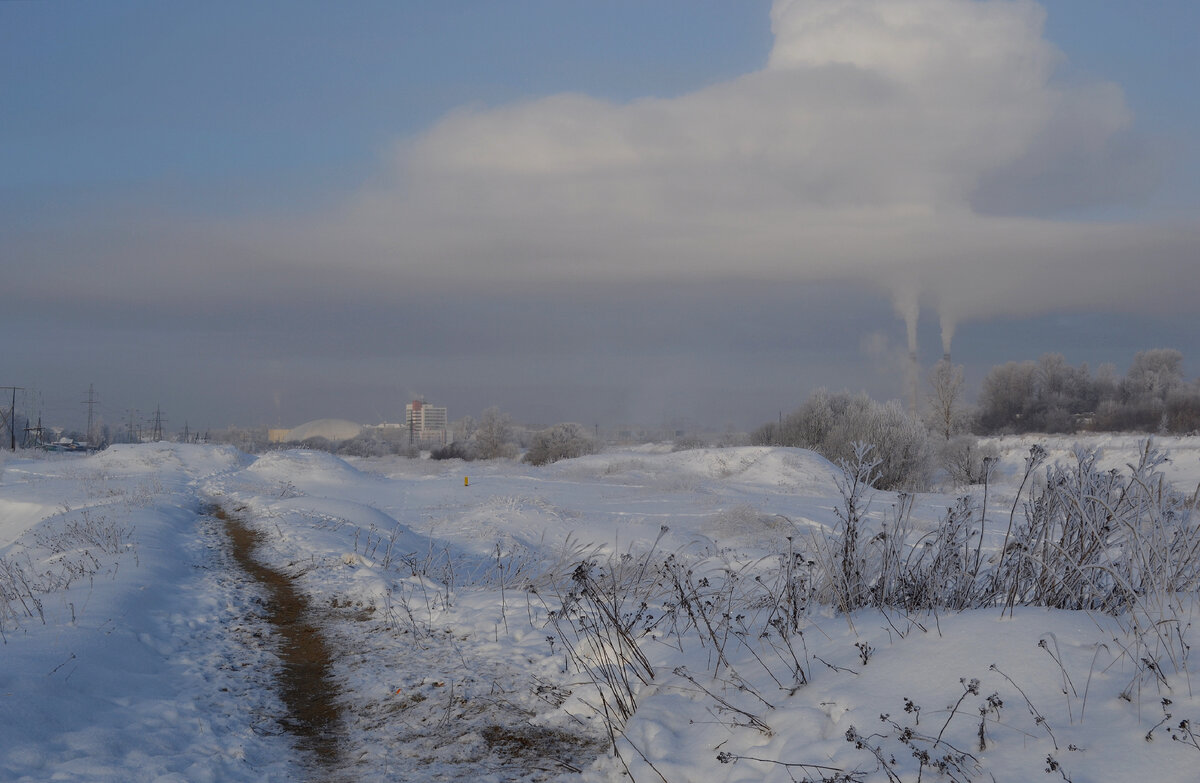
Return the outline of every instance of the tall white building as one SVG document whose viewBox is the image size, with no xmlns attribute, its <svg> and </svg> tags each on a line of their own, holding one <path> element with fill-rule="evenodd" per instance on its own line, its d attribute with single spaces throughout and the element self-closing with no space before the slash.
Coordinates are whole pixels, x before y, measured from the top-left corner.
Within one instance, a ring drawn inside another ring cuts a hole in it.
<svg viewBox="0 0 1200 783">
<path fill-rule="evenodd" d="M 405 416 L 405 424 L 409 432 L 409 442 L 415 444 L 436 444 L 445 445 L 447 441 L 447 429 L 448 423 L 447 408 L 431 406 L 420 400 L 416 400 L 406 405 Z"/>
</svg>

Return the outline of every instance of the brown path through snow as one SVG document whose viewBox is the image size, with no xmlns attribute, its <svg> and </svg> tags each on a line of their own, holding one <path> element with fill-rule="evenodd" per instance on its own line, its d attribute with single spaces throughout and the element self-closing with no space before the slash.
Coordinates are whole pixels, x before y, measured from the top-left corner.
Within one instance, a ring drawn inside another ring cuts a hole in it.
<svg viewBox="0 0 1200 783">
<path fill-rule="evenodd" d="M 324 774 L 335 770 L 341 762 L 342 717 L 338 697 L 339 691 L 331 675 L 331 651 L 313 620 L 307 600 L 296 589 L 288 576 L 265 566 L 253 556 L 262 536 L 233 515 L 218 508 L 213 515 L 223 522 L 235 561 L 267 591 L 266 617 L 279 641 L 278 650 L 282 669 L 277 678 L 280 696 L 289 714 L 280 718 L 280 725 L 295 738 L 296 747 L 310 754 Z"/>
</svg>

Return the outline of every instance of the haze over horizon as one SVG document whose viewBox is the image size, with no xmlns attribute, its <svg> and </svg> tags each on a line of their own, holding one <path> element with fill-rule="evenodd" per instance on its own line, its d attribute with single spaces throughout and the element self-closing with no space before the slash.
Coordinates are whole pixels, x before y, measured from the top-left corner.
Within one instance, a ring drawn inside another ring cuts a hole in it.
<svg viewBox="0 0 1200 783">
<path fill-rule="evenodd" d="M 0 3 L 0 257 L 1 384 L 37 389 L 46 422 L 79 423 L 90 383 L 110 424 L 161 405 L 175 428 L 297 424 L 311 419 L 402 420 L 404 403 L 419 395 L 461 417 L 497 405 L 524 423 L 657 424 L 676 416 L 748 429 L 798 405 L 815 387 L 865 389 L 878 398 L 905 397 L 908 351 L 916 350 L 926 371 L 948 349 L 975 388 L 991 365 L 1057 352 L 1076 364 L 1127 366 L 1137 351 L 1164 346 L 1183 351 L 1189 380 L 1199 372 L 1200 103 L 1194 99 L 1200 5 L 1184 0 L 1129 5 L 1066 0 L 842 0 L 446 3 L 217 2 L 197 6 L 123 0 L 102 4 Z"/>
</svg>

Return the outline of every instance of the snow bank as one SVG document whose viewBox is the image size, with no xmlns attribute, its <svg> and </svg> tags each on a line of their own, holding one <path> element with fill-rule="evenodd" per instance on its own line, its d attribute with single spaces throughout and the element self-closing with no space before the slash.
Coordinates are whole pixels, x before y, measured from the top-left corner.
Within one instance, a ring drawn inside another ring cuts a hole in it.
<svg viewBox="0 0 1200 783">
<path fill-rule="evenodd" d="M 1047 463 L 1073 463 L 1076 448 L 1096 449 L 1099 455 L 1098 466 L 1105 470 L 1116 469 L 1128 473 L 1128 465 L 1137 462 L 1138 456 L 1148 441 L 1153 447 L 1170 454 L 1170 461 L 1162 470 L 1167 481 L 1177 485 L 1183 491 L 1194 491 L 1200 478 L 1200 436 L 1147 436 L 1143 434 L 1120 434 L 1098 433 L 1082 435 L 1041 435 L 997 436 L 981 439 L 981 444 L 992 444 L 999 450 L 1001 457 L 998 469 L 1005 478 L 1018 480 L 1024 471 L 1024 460 L 1033 445 L 1038 444 L 1046 448 L 1048 454 Z"/>
<path fill-rule="evenodd" d="M 698 449 L 664 453 L 628 450 L 598 454 L 557 463 L 546 470 L 568 477 L 655 477 L 664 481 L 689 479 L 697 485 L 715 481 L 732 486 L 779 489 L 805 494 L 825 494 L 841 471 L 822 456 L 805 449 L 761 447 L 739 447 L 720 449 Z"/>
<path fill-rule="evenodd" d="M 2 549 L 5 576 L 21 570 L 29 582 L 7 580 L 0 651 L 0 779 L 18 781 L 255 780 L 295 776 L 293 755 L 286 742 L 263 733 L 260 714 L 272 708 L 271 694 L 261 678 L 247 677 L 243 666 L 263 668 L 269 651 L 237 641 L 239 619 L 250 614 L 253 593 L 240 588 L 218 564 L 215 533 L 200 530 L 191 483 L 211 474 L 236 468 L 247 460 L 232 449 L 157 445 L 116 448 L 91 457 L 47 460 L 18 458 L 0 486 L 0 502 L 10 543 Z"/>
<path fill-rule="evenodd" d="M 246 473 L 268 482 L 303 484 L 307 486 L 325 486 L 336 487 L 361 480 L 362 473 L 343 459 L 324 452 L 303 450 L 273 451 L 256 459 L 247 469 Z"/>
</svg>

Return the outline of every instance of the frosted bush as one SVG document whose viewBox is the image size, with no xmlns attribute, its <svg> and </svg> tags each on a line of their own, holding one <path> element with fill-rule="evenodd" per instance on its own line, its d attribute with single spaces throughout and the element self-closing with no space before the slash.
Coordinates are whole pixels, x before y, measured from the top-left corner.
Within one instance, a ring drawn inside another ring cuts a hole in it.
<svg viewBox="0 0 1200 783">
<path fill-rule="evenodd" d="M 993 444 L 981 445 L 975 437 L 968 435 L 960 435 L 940 443 L 937 448 L 938 463 L 951 483 L 957 486 L 983 484 L 989 471 L 999 458 L 999 449 Z"/>
<path fill-rule="evenodd" d="M 564 459 L 574 458 L 595 453 L 597 449 L 594 441 L 583 426 L 575 423 L 561 423 L 535 434 L 532 442 L 523 460 L 534 465 L 545 465 Z"/>
<path fill-rule="evenodd" d="M 851 395 L 847 393 L 831 394 L 822 389 L 817 391 L 798 409 L 778 424 L 765 425 L 753 434 L 751 441 L 758 445 L 790 446 L 812 449 L 836 464 L 854 460 L 856 443 L 866 443 L 873 447 L 873 457 L 879 461 L 873 486 L 880 489 L 925 490 L 932 481 L 933 452 L 927 430 L 922 422 L 908 414 L 897 401 L 879 404 L 865 394 Z"/>
</svg>

